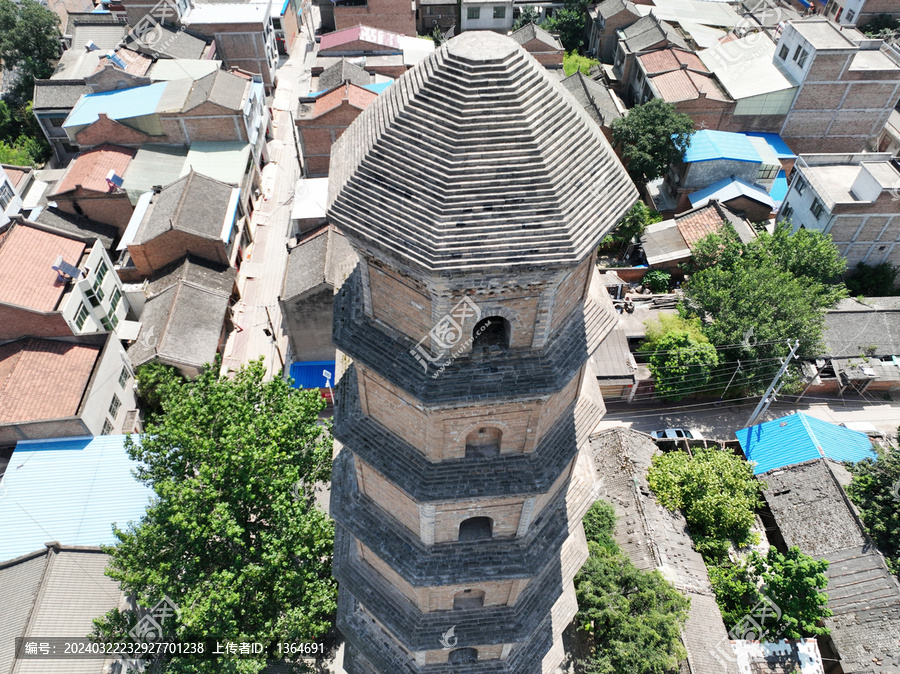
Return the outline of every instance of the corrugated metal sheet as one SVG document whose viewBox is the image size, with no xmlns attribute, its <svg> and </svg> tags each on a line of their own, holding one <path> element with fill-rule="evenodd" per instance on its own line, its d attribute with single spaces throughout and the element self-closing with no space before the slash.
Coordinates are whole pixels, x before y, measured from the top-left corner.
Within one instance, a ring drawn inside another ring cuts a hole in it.
<svg viewBox="0 0 900 674">
<path fill-rule="evenodd" d="M 740 196 L 744 196 L 775 208 L 775 202 L 762 186 L 749 183 L 739 178 L 724 178 L 703 189 L 690 194 L 688 198 L 693 208 L 698 208 L 706 205 L 709 201 L 714 199 L 724 203 Z"/>
<path fill-rule="evenodd" d="M 166 186 L 179 178 L 187 155 L 187 150 L 181 147 L 169 147 L 158 144 L 146 144 L 139 149 L 125 171 L 123 187 L 132 203 L 136 204 L 141 194 L 150 191 L 154 185 Z"/>
<path fill-rule="evenodd" d="M 705 129 L 693 134 L 689 147 L 684 156 L 684 162 L 694 162 L 721 159 L 761 163 L 762 159 L 750 139 L 743 133 L 727 132 Z"/>
<path fill-rule="evenodd" d="M 167 86 L 166 81 L 153 84 L 125 89 L 88 94 L 82 97 L 67 118 L 63 126 L 70 127 L 87 125 L 97 121 L 99 113 L 104 113 L 111 119 L 124 119 L 154 114 L 161 97 Z"/>
<path fill-rule="evenodd" d="M 856 461 L 875 457 L 871 442 L 864 433 L 845 428 L 801 413 L 797 413 L 740 430 L 735 433 L 748 461 L 755 462 L 754 475 L 823 457 L 838 461 Z"/>
<path fill-rule="evenodd" d="M 125 435 L 19 442 L 0 485 L 0 560 L 7 560 L 40 549 L 46 542 L 54 540 L 66 545 L 98 545 L 115 543 L 110 525 L 116 523 L 120 528 L 141 518 L 153 492 L 134 478 L 131 470 L 137 465 L 128 457 L 124 447 Z"/>
<path fill-rule="evenodd" d="M 335 361 L 305 361 L 292 363 L 290 370 L 290 375 L 293 380 L 292 387 L 306 389 L 315 388 L 327 388 L 328 382 L 322 371 L 327 371 L 332 374 L 330 380 L 332 387 L 334 384 Z"/>
</svg>

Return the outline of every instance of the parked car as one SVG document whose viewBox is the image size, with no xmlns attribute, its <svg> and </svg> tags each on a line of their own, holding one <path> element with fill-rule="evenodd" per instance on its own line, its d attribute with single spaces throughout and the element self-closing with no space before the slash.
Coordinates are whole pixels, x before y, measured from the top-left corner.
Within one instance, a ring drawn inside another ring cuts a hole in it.
<svg viewBox="0 0 900 674">
<path fill-rule="evenodd" d="M 654 439 L 669 440 L 694 439 L 703 439 L 701 435 L 695 431 L 679 428 L 673 428 L 654 431 L 650 434 Z"/>
</svg>

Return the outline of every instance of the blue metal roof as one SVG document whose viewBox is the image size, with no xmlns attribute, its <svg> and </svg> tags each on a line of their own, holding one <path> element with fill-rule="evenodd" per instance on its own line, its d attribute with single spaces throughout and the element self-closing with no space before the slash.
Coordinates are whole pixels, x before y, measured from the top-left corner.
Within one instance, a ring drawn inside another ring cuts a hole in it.
<svg viewBox="0 0 900 674">
<path fill-rule="evenodd" d="M 335 361 L 300 361 L 292 363 L 290 370 L 290 375 L 293 380 L 292 386 L 296 388 L 309 389 L 316 388 L 320 389 L 328 387 L 330 378 L 330 384 L 333 388 L 335 381 Z M 323 371 L 328 371 L 331 375 L 329 379 L 323 375 Z"/>
<path fill-rule="evenodd" d="M 383 82 L 366 85 L 362 87 L 377 94 L 381 93 L 391 84 L 391 80 L 387 82 Z"/>
<path fill-rule="evenodd" d="M 114 522 L 122 529 L 131 521 L 137 522 L 144 514 L 153 492 L 134 478 L 131 471 L 137 464 L 128 457 L 124 447 L 125 435 L 68 438 L 34 441 L 19 441 L 0 485 L 0 562 L 43 548 L 46 542 L 57 541 L 65 545 L 97 546 L 116 543 L 111 527 Z"/>
<path fill-rule="evenodd" d="M 753 474 L 760 474 L 772 470 L 824 457 L 839 461 L 855 462 L 876 456 L 869 438 L 863 433 L 814 418 L 802 413 L 797 413 L 740 430 L 735 433 L 748 461 L 755 462 Z"/>
<path fill-rule="evenodd" d="M 788 183 L 785 170 L 780 170 L 769 192 L 769 195 L 776 204 L 776 206 L 781 204 L 784 200 L 787 194 L 788 188 Z"/>
<path fill-rule="evenodd" d="M 762 186 L 750 183 L 739 178 L 725 178 L 714 183 L 703 189 L 688 195 L 692 208 L 703 206 L 710 200 L 714 199 L 724 203 L 739 196 L 744 196 L 775 208 L 775 204 L 773 199 Z"/>
<path fill-rule="evenodd" d="M 116 90 L 87 94 L 82 97 L 71 111 L 63 125 L 65 127 L 84 126 L 97 121 L 99 112 L 105 114 L 111 119 L 124 119 L 153 114 L 157 109 L 160 99 L 168 83 L 163 81 L 153 84 L 125 89 Z"/>
<path fill-rule="evenodd" d="M 692 135 L 690 145 L 684 156 L 684 162 L 695 162 L 722 159 L 759 163 L 763 160 L 745 134 L 704 129 L 696 132 Z"/>
<path fill-rule="evenodd" d="M 751 132 L 747 132 L 743 135 L 764 139 L 780 159 L 793 159 L 797 157 L 792 151 L 784 140 L 776 133 Z"/>
</svg>

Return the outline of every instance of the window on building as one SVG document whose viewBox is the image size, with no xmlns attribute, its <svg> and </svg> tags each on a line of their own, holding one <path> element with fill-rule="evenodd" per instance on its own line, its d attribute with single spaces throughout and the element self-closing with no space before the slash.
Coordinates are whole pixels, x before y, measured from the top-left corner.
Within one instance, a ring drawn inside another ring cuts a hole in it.
<svg viewBox="0 0 900 674">
<path fill-rule="evenodd" d="M 786 45 L 782 45 L 781 49 L 779 53 L 779 57 L 783 62 L 788 57 L 789 53 L 789 49 Z"/>
<path fill-rule="evenodd" d="M 493 6 L 493 19 L 505 19 L 506 10 L 506 6 Z"/>
<path fill-rule="evenodd" d="M 453 600 L 453 610 L 465 609 L 480 608 L 484 607 L 485 592 L 481 590 L 467 589 L 454 595 Z"/>
<path fill-rule="evenodd" d="M 82 329 L 89 314 L 88 308 L 83 304 L 81 304 L 75 316 L 74 322 L 78 330 Z"/>
<path fill-rule="evenodd" d="M 99 264 L 95 273 L 95 286 L 98 286 L 102 284 L 108 272 L 108 267 L 105 261 L 101 259 Z"/>
<path fill-rule="evenodd" d="M 131 374 L 127 366 L 123 366 L 123 367 L 120 373 L 119 380 L 119 387 L 124 388 L 127 382 L 131 375 Z"/>
<path fill-rule="evenodd" d="M 464 541 L 484 540 L 492 538 L 492 519 L 488 517 L 476 517 L 465 520 L 460 523 L 458 541 Z"/>
<path fill-rule="evenodd" d="M 798 194 L 802 195 L 804 191 L 806 185 L 805 181 L 802 177 L 798 175 L 795 184 L 795 188 Z"/>
<path fill-rule="evenodd" d="M 798 61 L 798 59 L 802 50 L 802 46 L 798 45 L 795 50 L 793 57 L 794 62 Z"/>
<path fill-rule="evenodd" d="M 495 346 L 504 349 L 509 348 L 511 331 L 509 322 L 501 316 L 492 316 L 483 319 L 476 324 L 472 332 L 473 342 L 473 350 L 481 349 Z"/>
<path fill-rule="evenodd" d="M 121 292 L 117 287 L 113 292 L 110 302 L 111 306 L 110 307 L 109 316 L 112 317 L 116 312 L 120 303 L 121 299 Z"/>
<path fill-rule="evenodd" d="M 783 220 L 788 220 L 792 217 L 793 213 L 793 208 L 789 205 L 785 205 L 782 209 L 781 214 Z"/>
<path fill-rule="evenodd" d="M 67 117 L 63 116 L 61 117 L 47 117 L 43 118 L 49 123 L 51 127 L 57 128 L 62 127 Z"/>
<path fill-rule="evenodd" d="M 448 664 L 466 664 L 478 662 L 478 651 L 474 648 L 460 648 L 451 651 L 448 656 Z"/>
<path fill-rule="evenodd" d="M 781 169 L 781 165 L 762 165 L 758 171 L 757 178 L 757 182 L 763 182 L 773 180 L 776 178 Z"/>
<path fill-rule="evenodd" d="M 111 435 L 113 428 L 113 424 L 107 419 L 105 419 L 103 426 L 101 430 L 101 435 Z"/>
<path fill-rule="evenodd" d="M 90 288 L 85 290 L 85 296 L 88 300 L 91 305 L 95 307 L 99 307 L 104 296 L 104 294 L 101 288 Z"/>
<path fill-rule="evenodd" d="M 119 410 L 121 406 L 121 402 L 117 395 L 113 394 L 109 409 L 109 413 L 112 418 L 115 419 Z"/>
<path fill-rule="evenodd" d="M 797 61 L 799 67 L 803 68 L 808 57 L 808 53 L 805 49 L 801 51 L 800 57 Z"/>
<path fill-rule="evenodd" d="M 480 7 L 468 7 L 467 10 L 467 19 L 472 20 L 478 20 L 480 17 Z"/>
<path fill-rule="evenodd" d="M 4 181 L 0 185 L 0 210 L 5 211 L 15 195 L 14 191 L 10 185 Z"/>
<path fill-rule="evenodd" d="M 500 452 L 502 433 L 499 429 L 484 427 L 470 432 L 466 438 L 465 454 L 466 458 L 482 458 L 498 456 Z"/>
<path fill-rule="evenodd" d="M 848 10 L 846 14 L 846 21 L 849 22 L 853 22 L 853 21 L 855 17 L 855 11 L 853 10 Z"/>
<path fill-rule="evenodd" d="M 811 212 L 816 219 L 820 217 L 824 209 L 820 201 L 816 197 L 813 201 L 811 208 Z"/>
</svg>

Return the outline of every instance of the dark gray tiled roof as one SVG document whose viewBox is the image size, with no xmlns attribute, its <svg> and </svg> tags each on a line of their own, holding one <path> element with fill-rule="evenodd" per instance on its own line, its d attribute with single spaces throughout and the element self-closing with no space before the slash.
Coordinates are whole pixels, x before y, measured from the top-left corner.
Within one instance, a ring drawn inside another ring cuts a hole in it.
<svg viewBox="0 0 900 674">
<path fill-rule="evenodd" d="M 177 230 L 214 240 L 220 240 L 225 216 L 225 212 L 231 196 L 232 186 L 191 171 L 189 174 L 166 186 L 152 199 L 150 207 L 137 231 L 134 242 L 138 244 L 145 243 L 171 230 Z"/>
<path fill-rule="evenodd" d="M 193 84 L 183 109 L 187 111 L 208 101 L 230 110 L 240 110 L 244 93 L 248 86 L 249 80 L 222 70 L 218 70 L 197 80 Z"/>
<path fill-rule="evenodd" d="M 91 93 L 91 89 L 81 80 L 35 80 L 33 109 L 37 110 L 60 109 L 72 109 L 83 94 Z"/>
<path fill-rule="evenodd" d="M 45 207 L 33 221 L 76 236 L 86 241 L 92 242 L 96 239 L 100 240 L 102 246 L 108 250 L 112 247 L 118 237 L 118 230 L 114 227 L 94 221 L 84 216 L 73 215 L 51 207 Z"/>
<path fill-rule="evenodd" d="M 621 30 L 623 41 L 626 47 L 630 52 L 635 53 L 648 49 L 664 41 L 686 49 L 690 49 L 687 44 L 671 25 L 658 19 L 651 14 L 640 19 L 633 24 Z"/>
<path fill-rule="evenodd" d="M 282 299 L 287 300 L 303 294 L 325 283 L 334 286 L 344 278 L 340 271 L 350 265 L 355 264 L 356 254 L 343 235 L 333 227 L 326 226 L 290 250 L 282 290 Z"/>
<path fill-rule="evenodd" d="M 319 75 L 317 88 L 319 92 L 329 90 L 345 82 L 349 82 L 361 86 L 369 85 L 371 80 L 369 73 L 362 68 L 349 62 L 342 57 L 339 62 L 327 68 Z"/>
<path fill-rule="evenodd" d="M 168 27 L 159 27 L 162 32 L 162 36 L 154 45 L 146 46 L 141 43 L 131 40 L 128 46 L 133 49 L 149 55 L 158 52 L 164 57 L 179 59 L 200 59 L 207 45 L 206 41 L 182 30 L 174 30 Z"/>
<path fill-rule="evenodd" d="M 165 362 L 196 367 L 213 361 L 216 354 L 236 272 L 232 267 L 219 270 L 198 260 L 186 259 L 176 267 L 154 277 L 148 287 L 153 293 L 147 300 L 140 317 L 142 326 L 138 338 L 127 350 L 134 367 L 158 358 Z"/>
<path fill-rule="evenodd" d="M 636 17 L 640 16 L 633 2 L 626 0 L 605 0 L 598 4 L 596 8 L 598 15 L 606 19 L 625 11 L 632 13 Z"/>
<path fill-rule="evenodd" d="M 601 83 L 594 80 L 579 71 L 577 71 L 561 81 L 562 86 L 570 92 L 593 120 L 599 125 L 609 127 L 613 120 L 623 116 L 614 102 L 615 94 Z"/>
<path fill-rule="evenodd" d="M 562 45 L 557 38 L 533 23 L 528 23 L 512 33 L 510 37 L 521 45 L 523 45 L 532 40 L 537 39 L 553 49 L 563 49 Z"/>
<path fill-rule="evenodd" d="M 0 631 L 3 635 L 0 645 L 0 672 L 9 672 L 12 665 L 12 652 L 15 636 L 85 636 L 92 630 L 92 621 L 118 605 L 123 598 L 118 583 L 104 574 L 109 558 L 99 548 L 63 547 L 45 550 L 0 565 Z M 56 664 L 51 670 L 71 674 L 97 674 L 108 670 L 107 663 L 101 659 L 65 661 L 63 666 Z M 33 660 L 18 661 L 16 672 L 26 673 L 51 671 L 46 663 Z"/>
<path fill-rule="evenodd" d="M 764 495 L 786 544 L 798 546 L 805 554 L 829 560 L 827 592 L 833 616 L 825 621 L 840 655 L 841 666 L 845 674 L 900 671 L 900 587 L 879 553 L 863 533 L 860 524 L 839 483 L 831 462 L 824 458 L 765 473 L 762 477 L 767 486 Z"/>
<path fill-rule="evenodd" d="M 637 567 L 643 570 L 663 569 L 673 585 L 691 599 L 691 609 L 682 636 L 688 655 L 687 663 L 690 674 L 708 674 L 714 672 L 725 674 L 737 674 L 737 667 L 730 658 L 717 659 L 714 654 L 718 645 L 726 655 L 730 652 L 727 630 L 715 601 L 703 559 L 695 550 L 684 519 L 680 513 L 672 513 L 658 504 L 648 485 L 646 477 L 653 455 L 658 451 L 657 446 L 647 435 L 623 428 L 615 428 L 593 435 L 590 442 L 597 474 L 597 496 L 615 505 L 617 520 L 614 536 L 620 547 Z"/>
<path fill-rule="evenodd" d="M 104 14 L 89 12 L 70 12 L 67 16 L 67 21 L 64 34 L 71 36 L 74 32 L 77 25 L 84 24 L 109 24 L 128 25 L 120 22 L 118 18 L 111 13 Z M 73 47 L 83 48 L 83 45 L 73 45 Z"/>
<path fill-rule="evenodd" d="M 865 298 L 865 305 L 852 297 L 842 301 L 825 315 L 825 331 L 824 335 L 825 351 L 822 355 L 839 358 L 843 357 L 856 358 L 862 354 L 873 355 L 877 357 L 900 355 L 900 304 L 897 298 Z"/>
</svg>

